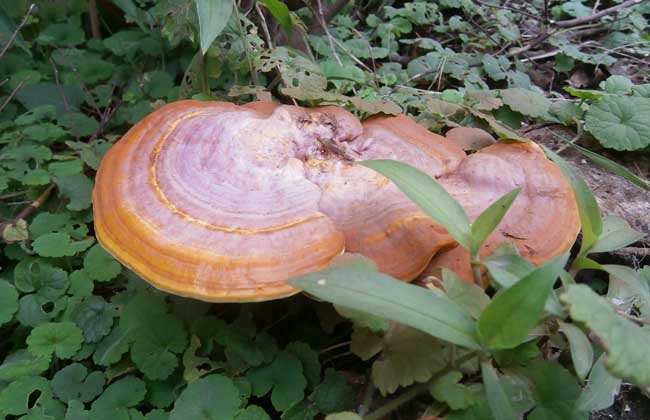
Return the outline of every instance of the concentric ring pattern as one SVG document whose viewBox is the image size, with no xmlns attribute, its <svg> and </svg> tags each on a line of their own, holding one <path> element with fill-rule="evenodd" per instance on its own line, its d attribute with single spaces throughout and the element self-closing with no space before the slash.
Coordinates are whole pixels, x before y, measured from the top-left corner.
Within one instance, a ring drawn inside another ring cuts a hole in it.
<svg viewBox="0 0 650 420">
<path fill-rule="evenodd" d="M 362 124 L 349 112 L 335 106 L 310 109 L 256 102 L 243 107 L 221 102 L 182 101 L 161 107 L 132 128 L 106 155 L 99 169 L 93 194 L 96 233 L 101 244 L 118 259 L 156 287 L 173 293 L 209 301 L 252 301 L 279 298 L 297 292 L 286 283 L 288 278 L 325 268 L 332 259 L 345 251 L 360 253 L 375 261 L 381 271 L 408 281 L 420 274 L 438 251 L 455 245 L 445 230 L 430 220 L 386 178 L 353 162 L 358 159 L 389 158 L 403 160 L 442 180 L 452 175 L 466 159 L 463 150 L 450 141 L 427 131 L 405 116 L 373 119 Z"/>
</svg>

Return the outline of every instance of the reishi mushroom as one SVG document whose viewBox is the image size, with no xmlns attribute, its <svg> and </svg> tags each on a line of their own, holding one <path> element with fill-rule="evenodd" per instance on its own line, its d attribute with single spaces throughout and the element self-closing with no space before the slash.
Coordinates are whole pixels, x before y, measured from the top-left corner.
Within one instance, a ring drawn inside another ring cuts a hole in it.
<svg viewBox="0 0 650 420">
<path fill-rule="evenodd" d="M 432 221 L 385 177 L 353 162 L 364 159 L 396 159 L 411 164 L 440 180 L 473 216 L 512 185 L 525 185 L 524 192 L 486 247 L 486 251 L 510 235 L 536 235 L 534 240 L 520 242 L 521 247 L 536 247 L 529 256 L 536 264 L 566 251 L 575 239 L 579 225 L 573 194 L 559 170 L 532 146 L 501 142 L 469 157 L 454 142 L 426 130 L 404 115 L 372 118 L 361 124 L 356 117 L 339 107 L 330 106 L 308 109 L 259 101 L 243 106 L 220 102 L 181 101 L 161 107 L 133 127 L 105 156 L 98 171 L 93 197 L 96 235 L 101 244 L 115 257 L 153 285 L 168 292 L 209 301 L 261 301 L 288 296 L 298 292 L 286 283 L 289 278 L 324 268 L 343 251 L 359 253 L 373 260 L 381 271 L 408 282 L 424 271 L 433 257 L 442 250 L 441 261 L 455 269 L 464 256 L 444 228 Z M 561 225 L 549 224 L 548 208 L 529 207 L 549 204 L 559 210 L 552 215 L 568 217 Z M 545 220 L 529 231 L 521 227 L 531 218 Z M 513 168 L 503 171 L 495 162 L 503 158 Z"/>
</svg>

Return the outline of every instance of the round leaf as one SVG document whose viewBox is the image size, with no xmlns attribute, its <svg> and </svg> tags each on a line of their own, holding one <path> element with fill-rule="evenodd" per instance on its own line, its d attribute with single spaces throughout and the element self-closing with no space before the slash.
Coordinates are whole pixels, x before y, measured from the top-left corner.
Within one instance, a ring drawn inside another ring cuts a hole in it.
<svg viewBox="0 0 650 420">
<path fill-rule="evenodd" d="M 80 349 L 83 342 L 83 338 L 82 331 L 75 325 L 71 322 L 51 323 L 53 322 L 40 325 L 33 329 L 27 340 L 28 349 L 34 356 L 47 356 L 54 353 L 57 357 L 65 359 L 71 357 Z"/>
<path fill-rule="evenodd" d="M 240 404 L 239 391 L 231 379 L 221 375 L 216 374 L 207 376 L 196 381 L 189 385 L 180 395 L 176 401 L 169 418 L 171 420 L 201 419 L 208 420 L 219 420 L 232 419 L 237 412 Z"/>
</svg>

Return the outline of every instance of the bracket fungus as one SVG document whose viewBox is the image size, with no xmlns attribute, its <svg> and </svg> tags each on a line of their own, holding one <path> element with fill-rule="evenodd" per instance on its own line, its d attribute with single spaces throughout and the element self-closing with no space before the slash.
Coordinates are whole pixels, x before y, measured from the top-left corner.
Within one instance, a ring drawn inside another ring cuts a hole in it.
<svg viewBox="0 0 650 420">
<path fill-rule="evenodd" d="M 108 151 L 100 166 L 93 195 L 96 233 L 101 244 L 116 258 L 158 288 L 179 295 L 210 301 L 254 301 L 274 299 L 297 293 L 285 280 L 327 267 L 331 260 L 345 251 L 359 253 L 373 260 L 381 271 L 408 282 L 420 275 L 439 251 L 443 263 L 453 268 L 464 257 L 444 228 L 432 221 L 390 181 L 372 170 L 353 162 L 364 159 L 394 159 L 406 162 L 441 180 L 473 216 L 508 188 L 525 184 L 524 192 L 485 248 L 511 237 L 527 237 L 520 245 L 536 263 L 565 252 L 575 239 L 579 225 L 573 193 L 557 168 L 532 146 L 501 142 L 467 158 L 461 148 L 447 138 L 429 132 L 405 116 L 372 118 L 362 123 L 350 113 L 333 105 L 311 109 L 259 102 L 241 106 L 220 102 L 180 101 L 160 108 L 138 123 Z"/>
</svg>

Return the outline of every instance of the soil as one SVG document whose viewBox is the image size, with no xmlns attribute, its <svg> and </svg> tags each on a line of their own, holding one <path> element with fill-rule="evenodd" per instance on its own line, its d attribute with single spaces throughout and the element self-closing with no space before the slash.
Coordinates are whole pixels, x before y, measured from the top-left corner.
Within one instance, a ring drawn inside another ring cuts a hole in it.
<svg viewBox="0 0 650 420">
<path fill-rule="evenodd" d="M 650 419 L 650 400 L 639 392 L 638 389 L 628 386 L 624 386 L 617 397 L 613 406 L 605 410 L 592 414 L 589 420 L 646 420 Z"/>
</svg>

